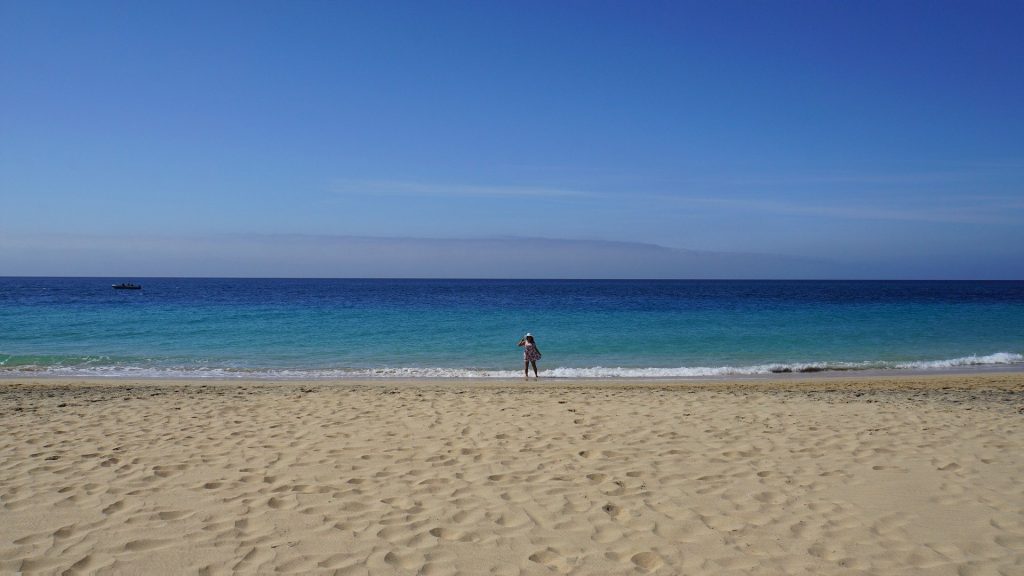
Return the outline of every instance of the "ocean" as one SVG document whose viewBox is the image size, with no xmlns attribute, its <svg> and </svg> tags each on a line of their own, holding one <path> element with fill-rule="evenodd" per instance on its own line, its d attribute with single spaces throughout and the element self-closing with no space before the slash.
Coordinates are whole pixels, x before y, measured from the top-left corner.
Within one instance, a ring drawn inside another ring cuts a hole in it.
<svg viewBox="0 0 1024 576">
<path fill-rule="evenodd" d="M 322 379 L 381 377 L 522 377 L 522 350 L 515 345 L 526 331 L 534 334 L 543 357 L 539 364 L 542 377 L 609 377 L 690 378 L 756 376 L 800 372 L 975 369 L 994 366 L 1024 369 L 1024 282 L 846 281 L 375 280 L 369 279 L 39 278 L 0 277 L 0 377 L 27 375 L 180 378 Z M 139 282 L 142 290 L 113 290 L 112 283 Z"/>
</svg>

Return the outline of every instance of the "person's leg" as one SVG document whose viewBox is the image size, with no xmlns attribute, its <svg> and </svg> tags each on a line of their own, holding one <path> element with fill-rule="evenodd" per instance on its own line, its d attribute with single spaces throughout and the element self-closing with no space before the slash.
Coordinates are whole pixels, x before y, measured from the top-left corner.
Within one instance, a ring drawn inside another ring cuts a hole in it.
<svg viewBox="0 0 1024 576">
<path fill-rule="evenodd" d="M 524 370 L 525 378 L 527 378 L 528 380 L 529 374 L 529 361 L 524 361 Z"/>
<path fill-rule="evenodd" d="M 536 378 L 539 378 L 539 374 L 538 376 L 536 361 L 531 361 L 531 363 L 533 367 L 534 373 Z"/>
</svg>

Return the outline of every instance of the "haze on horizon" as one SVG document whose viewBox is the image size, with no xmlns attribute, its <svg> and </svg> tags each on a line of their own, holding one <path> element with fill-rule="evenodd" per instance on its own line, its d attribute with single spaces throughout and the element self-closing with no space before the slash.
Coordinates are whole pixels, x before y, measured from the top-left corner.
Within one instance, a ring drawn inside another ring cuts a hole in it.
<svg viewBox="0 0 1024 576">
<path fill-rule="evenodd" d="M 74 2 L 5 0 L 0 12 L 0 275 L 477 277 L 1024 278 L 1024 42 L 1024 2 L 516 2 Z"/>
</svg>

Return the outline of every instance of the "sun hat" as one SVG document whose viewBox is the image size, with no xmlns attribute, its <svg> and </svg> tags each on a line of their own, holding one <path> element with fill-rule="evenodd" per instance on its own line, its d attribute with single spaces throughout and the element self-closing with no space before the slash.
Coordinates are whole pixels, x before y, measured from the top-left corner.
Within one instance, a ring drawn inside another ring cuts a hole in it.
<svg viewBox="0 0 1024 576">
<path fill-rule="evenodd" d="M 532 334 L 528 332 L 528 333 L 525 334 L 525 336 L 532 336 Z"/>
</svg>

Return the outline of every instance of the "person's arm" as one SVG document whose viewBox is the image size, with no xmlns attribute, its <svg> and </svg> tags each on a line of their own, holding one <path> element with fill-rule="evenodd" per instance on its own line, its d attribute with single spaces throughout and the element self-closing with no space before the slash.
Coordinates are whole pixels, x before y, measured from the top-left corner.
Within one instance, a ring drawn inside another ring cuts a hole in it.
<svg viewBox="0 0 1024 576">
<path fill-rule="evenodd" d="M 519 347 L 521 347 L 525 345 L 525 338 L 521 338 L 517 345 Z"/>
</svg>

